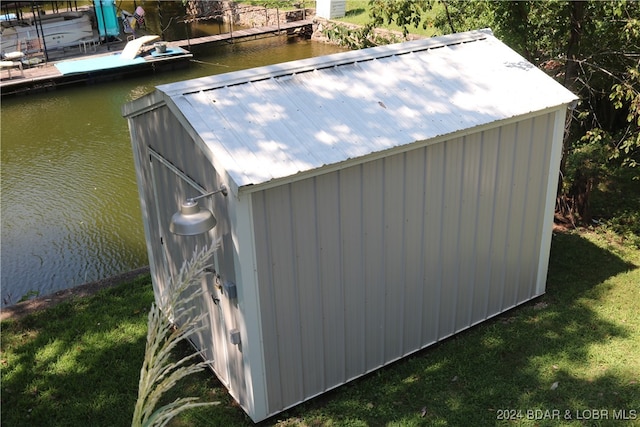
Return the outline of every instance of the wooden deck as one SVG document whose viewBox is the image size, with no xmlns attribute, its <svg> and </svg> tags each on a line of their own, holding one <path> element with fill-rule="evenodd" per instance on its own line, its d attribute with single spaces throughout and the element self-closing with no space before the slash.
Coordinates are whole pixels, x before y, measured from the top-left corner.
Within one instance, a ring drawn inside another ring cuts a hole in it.
<svg viewBox="0 0 640 427">
<path fill-rule="evenodd" d="M 121 41 L 95 46 L 95 52 L 91 48 L 87 54 L 79 47 L 60 52 L 51 52 L 52 58 L 44 64 L 29 68 L 24 67 L 24 76 L 17 70 L 12 70 L 10 78 L 7 69 L 2 69 L 0 76 L 0 93 L 2 97 L 7 96 L 52 90 L 62 86 L 77 84 L 89 84 L 107 80 L 114 80 L 132 74 L 146 73 L 161 70 L 174 69 L 185 65 L 194 56 L 188 51 L 183 55 L 175 55 L 153 58 L 149 55 L 144 56 L 146 62 L 132 66 L 93 71 L 89 72 L 63 75 L 54 65 L 59 62 L 77 59 L 93 58 L 118 53 L 124 48 L 127 42 Z M 297 34 L 302 31 L 310 31 L 312 26 L 312 20 L 300 20 L 280 24 L 276 26 L 265 26 L 239 30 L 221 34 L 190 39 L 167 42 L 167 47 L 178 47 L 186 49 L 196 46 L 256 38 L 284 34 Z M 147 51 L 153 48 L 149 45 Z"/>
<path fill-rule="evenodd" d="M 188 50 L 184 54 L 159 57 L 154 57 L 148 54 L 153 47 L 149 45 L 142 55 L 146 61 L 124 67 L 101 69 L 69 74 L 62 74 L 55 65 L 62 62 L 84 59 L 95 58 L 118 54 L 126 43 L 111 43 L 95 47 L 97 51 L 84 54 L 77 49 L 73 52 L 61 55 L 50 61 L 29 68 L 25 67 L 23 75 L 13 70 L 10 78 L 7 71 L 3 69 L 0 75 L 0 93 L 1 97 L 41 92 L 52 90 L 65 86 L 83 84 L 90 84 L 119 79 L 131 75 L 175 69 L 186 66 L 193 56 Z"/>
<path fill-rule="evenodd" d="M 257 38 L 272 35 L 279 35 L 283 33 L 293 33 L 301 31 L 308 27 L 310 29 L 313 24 L 313 20 L 300 20 L 296 21 L 287 22 L 274 26 L 263 26 L 237 30 L 233 30 L 229 32 L 216 35 L 206 36 L 197 38 L 174 41 L 166 43 L 169 46 L 176 47 L 189 48 L 193 46 L 222 42 L 232 42 L 235 40 L 250 38 Z"/>
</svg>

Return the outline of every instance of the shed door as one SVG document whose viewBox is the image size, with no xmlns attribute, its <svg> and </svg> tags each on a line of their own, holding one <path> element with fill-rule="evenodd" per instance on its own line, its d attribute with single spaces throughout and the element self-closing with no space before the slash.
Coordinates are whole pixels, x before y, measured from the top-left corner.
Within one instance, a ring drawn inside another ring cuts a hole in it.
<svg viewBox="0 0 640 427">
<path fill-rule="evenodd" d="M 195 236 L 182 236 L 171 233 L 169 227 L 172 215 L 178 210 L 182 200 L 202 194 L 205 190 L 200 185 L 154 151 L 150 157 L 153 185 L 153 191 L 158 228 L 164 260 L 165 277 L 176 277 L 185 261 L 192 258 L 195 251 L 199 251 L 217 240 L 215 228 L 206 234 Z M 212 367 L 223 383 L 228 384 L 229 375 L 228 370 L 226 340 L 228 334 L 223 311 L 221 289 L 215 274 L 207 274 L 200 285 L 204 291 L 203 295 L 196 304 L 196 314 L 207 313 L 209 318 L 205 320 L 204 329 L 190 338 L 206 359 L 212 363 Z M 212 256 L 209 267 L 216 272 L 220 270 L 217 265 L 217 256 Z M 207 198 L 199 200 L 200 207 L 211 209 L 209 202 Z"/>
</svg>

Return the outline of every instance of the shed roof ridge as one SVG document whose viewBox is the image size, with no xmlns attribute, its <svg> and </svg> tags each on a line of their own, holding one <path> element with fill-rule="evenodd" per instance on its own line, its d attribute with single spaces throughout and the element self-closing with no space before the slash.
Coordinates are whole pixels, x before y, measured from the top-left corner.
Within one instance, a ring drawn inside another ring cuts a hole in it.
<svg viewBox="0 0 640 427">
<path fill-rule="evenodd" d="M 157 89 L 171 97 L 215 90 L 220 88 L 264 80 L 281 78 L 287 76 L 353 64 L 364 61 L 396 56 L 416 52 L 423 52 L 429 50 L 484 40 L 494 36 L 490 28 L 481 29 L 400 43 L 379 46 L 357 50 L 353 50 L 326 56 L 315 57 L 232 72 L 204 77 L 171 84 L 157 86 Z"/>
</svg>

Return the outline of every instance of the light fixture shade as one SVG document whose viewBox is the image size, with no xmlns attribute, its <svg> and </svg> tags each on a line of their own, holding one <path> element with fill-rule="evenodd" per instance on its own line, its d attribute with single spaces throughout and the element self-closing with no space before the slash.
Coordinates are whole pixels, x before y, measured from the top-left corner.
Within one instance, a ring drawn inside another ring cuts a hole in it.
<svg viewBox="0 0 640 427">
<path fill-rule="evenodd" d="M 215 226 L 217 222 L 212 213 L 206 209 L 200 209 L 197 201 L 189 200 L 182 203 L 180 211 L 175 213 L 172 217 L 170 225 L 170 231 L 175 234 L 182 235 L 197 235 L 207 232 Z"/>
</svg>

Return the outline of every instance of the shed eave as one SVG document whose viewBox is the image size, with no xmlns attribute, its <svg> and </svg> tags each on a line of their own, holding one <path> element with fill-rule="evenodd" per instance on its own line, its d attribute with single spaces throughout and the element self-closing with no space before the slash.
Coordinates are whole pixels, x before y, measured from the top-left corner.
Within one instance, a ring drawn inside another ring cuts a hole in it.
<svg viewBox="0 0 640 427">
<path fill-rule="evenodd" d="M 507 118 L 466 128 L 450 133 L 438 135 L 424 139 L 402 144 L 386 149 L 370 153 L 367 155 L 346 159 L 342 161 L 330 164 L 326 164 L 306 170 L 302 170 L 295 173 L 270 179 L 265 181 L 247 182 L 240 182 L 236 187 L 238 193 L 252 193 L 313 177 L 384 158 L 390 155 L 406 152 L 419 148 L 440 143 L 473 134 L 504 126 L 535 117 L 562 110 L 574 108 L 577 97 L 567 97 L 567 101 L 554 106 Z M 235 176 L 236 181 L 243 177 Z"/>
<path fill-rule="evenodd" d="M 122 105 L 121 110 L 122 117 L 131 118 L 153 110 L 167 103 L 168 98 L 165 93 L 156 89 L 152 92 Z"/>
</svg>

